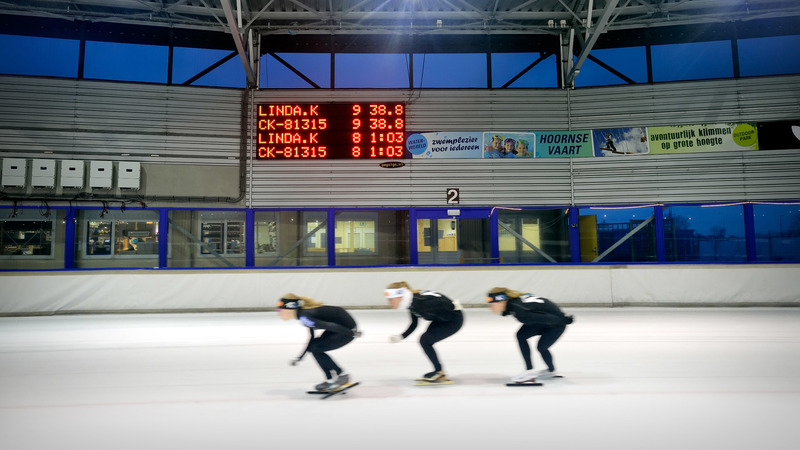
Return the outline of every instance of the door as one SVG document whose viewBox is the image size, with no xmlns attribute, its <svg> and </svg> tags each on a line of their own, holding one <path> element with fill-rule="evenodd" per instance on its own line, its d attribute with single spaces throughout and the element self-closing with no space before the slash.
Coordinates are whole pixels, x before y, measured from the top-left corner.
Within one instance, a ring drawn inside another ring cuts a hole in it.
<svg viewBox="0 0 800 450">
<path fill-rule="evenodd" d="M 416 217 L 417 237 L 416 241 L 418 264 L 443 264 L 447 265 L 468 264 L 483 264 L 491 262 L 490 249 L 489 210 L 481 208 L 476 210 L 417 210 Z"/>
</svg>

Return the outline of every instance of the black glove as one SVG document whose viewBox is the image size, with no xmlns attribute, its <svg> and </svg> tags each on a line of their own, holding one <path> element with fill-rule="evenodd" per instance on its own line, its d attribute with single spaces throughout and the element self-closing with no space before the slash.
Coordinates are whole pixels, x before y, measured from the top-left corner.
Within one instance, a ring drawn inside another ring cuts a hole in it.
<svg viewBox="0 0 800 450">
<path fill-rule="evenodd" d="M 566 323 L 567 324 L 572 324 L 574 321 L 574 317 L 571 315 L 565 317 Z"/>
</svg>

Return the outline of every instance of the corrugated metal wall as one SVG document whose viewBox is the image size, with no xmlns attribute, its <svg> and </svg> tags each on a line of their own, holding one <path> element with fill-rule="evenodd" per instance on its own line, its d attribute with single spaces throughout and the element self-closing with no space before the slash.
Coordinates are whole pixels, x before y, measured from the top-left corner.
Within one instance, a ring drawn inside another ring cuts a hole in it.
<svg viewBox="0 0 800 450">
<path fill-rule="evenodd" d="M 131 161 L 178 164 L 219 164 L 238 165 L 240 156 L 242 92 L 238 90 L 125 83 L 22 77 L 0 76 L 0 148 L 4 157 Z"/>
<path fill-rule="evenodd" d="M 252 161 L 249 196 L 252 207 L 396 207 L 418 206 L 446 207 L 446 188 L 460 188 L 461 206 L 531 206 L 677 202 L 702 202 L 800 199 L 800 150 L 791 151 L 727 152 L 617 158 L 585 158 L 514 161 L 464 160 L 409 160 L 403 168 L 383 169 L 375 162 Z M 556 130 L 782 120 L 800 117 L 800 76 L 607 87 L 569 91 L 547 90 L 440 90 L 413 92 L 359 91 L 262 91 L 255 94 L 253 102 L 406 101 L 408 132 L 441 131 L 490 131 Z"/>
<path fill-rule="evenodd" d="M 620 158 L 584 158 L 520 161 L 453 160 L 407 160 L 404 168 L 386 169 L 371 161 L 240 161 L 243 94 L 242 90 L 7 76 L 0 76 L 0 157 L 125 160 L 156 164 L 185 164 L 186 170 L 174 173 L 175 177 L 194 177 L 193 166 L 246 164 L 248 169 L 247 207 L 371 207 L 446 206 L 446 188 L 460 188 L 462 206 L 522 206 L 800 199 L 800 158 L 797 151 L 716 153 Z M 407 101 L 407 129 L 411 132 L 438 131 L 489 131 L 557 130 L 800 119 L 800 76 L 775 77 L 594 88 L 574 90 L 435 90 L 413 91 L 359 90 L 307 90 L 257 91 L 246 94 L 250 105 L 261 102 Z"/>
</svg>

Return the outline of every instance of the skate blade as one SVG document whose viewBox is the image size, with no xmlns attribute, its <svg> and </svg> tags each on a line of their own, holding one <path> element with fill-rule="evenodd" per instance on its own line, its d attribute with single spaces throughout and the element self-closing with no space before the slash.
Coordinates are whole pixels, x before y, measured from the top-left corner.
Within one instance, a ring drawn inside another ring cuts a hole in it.
<svg viewBox="0 0 800 450">
<path fill-rule="evenodd" d="M 515 386 L 513 387 L 520 386 L 542 386 L 542 383 L 537 382 L 533 381 L 535 382 L 516 382 L 506 383 L 506 386 Z"/>
<path fill-rule="evenodd" d="M 453 384 L 454 382 L 455 381 L 448 379 L 444 379 L 446 380 L 436 381 L 431 381 L 419 380 L 415 382 L 416 387 L 417 386 L 423 386 L 444 385 Z"/>
<path fill-rule="evenodd" d="M 322 399 L 326 399 L 336 395 L 345 395 L 347 390 L 360 384 L 360 382 L 354 382 L 356 383 L 351 383 L 344 385 L 339 388 L 335 390 L 324 392 L 326 395 L 323 396 Z"/>
</svg>

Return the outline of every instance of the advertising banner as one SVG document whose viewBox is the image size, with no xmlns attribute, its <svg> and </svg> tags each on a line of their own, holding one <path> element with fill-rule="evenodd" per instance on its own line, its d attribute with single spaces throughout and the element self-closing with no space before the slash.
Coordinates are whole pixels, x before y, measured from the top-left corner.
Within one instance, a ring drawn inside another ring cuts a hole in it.
<svg viewBox="0 0 800 450">
<path fill-rule="evenodd" d="M 584 157 L 589 157 L 593 156 L 591 132 L 587 130 L 579 131 L 537 131 L 535 154 L 535 158 Z"/>
<path fill-rule="evenodd" d="M 758 150 L 758 135 L 755 123 L 724 123 L 720 124 L 686 125 L 679 126 L 647 127 L 649 137 L 651 154 L 669 154 L 720 151 Z"/>
<path fill-rule="evenodd" d="M 788 121 L 766 122 L 758 124 L 758 141 L 760 150 L 800 149 L 800 120 Z"/>
<path fill-rule="evenodd" d="M 408 136 L 406 143 L 407 149 L 412 158 L 481 158 L 481 144 L 482 132 L 431 132 L 429 133 L 415 133 Z"/>
<path fill-rule="evenodd" d="M 650 151 L 648 140 L 647 129 L 637 127 L 635 128 L 623 128 L 603 129 L 593 130 L 592 135 L 594 146 L 594 155 L 599 157 L 612 156 L 640 155 L 649 153 Z"/>
</svg>

